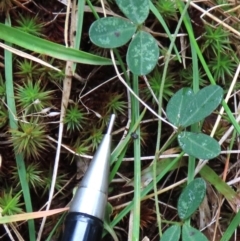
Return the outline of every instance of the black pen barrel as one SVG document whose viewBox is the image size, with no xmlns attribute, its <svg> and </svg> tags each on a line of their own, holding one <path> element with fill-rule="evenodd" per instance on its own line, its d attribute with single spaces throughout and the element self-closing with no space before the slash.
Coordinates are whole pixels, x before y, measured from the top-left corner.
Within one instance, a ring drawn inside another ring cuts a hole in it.
<svg viewBox="0 0 240 241">
<path fill-rule="evenodd" d="M 100 241 L 101 239 L 103 228 L 103 222 L 99 219 L 93 216 L 87 214 L 74 212 L 71 212 L 66 215 L 64 231 L 61 241 Z"/>
</svg>

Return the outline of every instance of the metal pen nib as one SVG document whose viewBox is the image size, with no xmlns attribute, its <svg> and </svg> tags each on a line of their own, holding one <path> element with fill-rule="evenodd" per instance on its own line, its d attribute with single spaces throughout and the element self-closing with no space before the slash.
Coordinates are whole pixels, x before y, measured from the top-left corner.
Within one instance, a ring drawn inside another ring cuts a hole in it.
<svg viewBox="0 0 240 241">
<path fill-rule="evenodd" d="M 106 133 L 103 138 L 101 143 L 97 150 L 83 179 L 75 195 L 69 210 L 69 212 L 78 212 L 87 214 L 98 218 L 103 221 L 105 213 L 106 203 L 107 205 L 109 171 L 110 165 L 109 163 L 111 147 L 111 133 L 114 125 L 115 115 L 111 115 L 108 128 Z"/>
</svg>

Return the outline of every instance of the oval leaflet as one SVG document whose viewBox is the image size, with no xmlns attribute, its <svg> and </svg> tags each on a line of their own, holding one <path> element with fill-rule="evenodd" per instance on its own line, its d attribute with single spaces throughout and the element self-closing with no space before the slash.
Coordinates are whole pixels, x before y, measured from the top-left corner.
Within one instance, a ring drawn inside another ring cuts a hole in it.
<svg viewBox="0 0 240 241">
<path fill-rule="evenodd" d="M 96 45 L 100 47 L 107 48 L 114 48 L 119 47 L 127 43 L 131 38 L 135 32 L 136 30 L 136 26 L 129 21 L 127 20 L 115 17 L 108 17 L 106 18 L 101 18 L 95 21 L 91 26 L 89 32 L 90 40 Z"/>
</svg>

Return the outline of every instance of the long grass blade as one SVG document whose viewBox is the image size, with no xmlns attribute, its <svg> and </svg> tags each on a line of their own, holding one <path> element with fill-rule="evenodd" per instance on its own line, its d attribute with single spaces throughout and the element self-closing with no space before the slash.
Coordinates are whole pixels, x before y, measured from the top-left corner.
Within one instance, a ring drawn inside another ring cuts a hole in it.
<svg viewBox="0 0 240 241">
<path fill-rule="evenodd" d="M 237 228 L 239 226 L 240 214 L 240 209 L 237 214 L 236 214 L 226 230 L 223 235 L 220 241 L 229 241 L 231 238 L 234 232 Z"/>
<path fill-rule="evenodd" d="M 141 162 L 140 160 L 141 156 L 141 152 L 140 131 L 140 126 L 138 126 L 135 132 L 137 138 L 135 139 L 134 140 L 134 199 L 133 220 L 132 241 L 138 241 L 139 239 L 140 216 L 141 192 Z M 139 118 L 139 102 L 133 95 L 132 98 L 132 102 L 131 100 L 132 108 L 132 123 L 135 123 Z M 138 77 L 137 75 L 133 75 L 133 90 L 137 96 L 139 96 L 139 92 Z"/>
<path fill-rule="evenodd" d="M 95 55 L 71 48 L 66 48 L 65 46 L 51 42 L 21 31 L 12 27 L 4 25 L 0 23 L 0 39 L 4 40 L 9 43 L 17 45 L 21 47 L 35 52 L 53 57 L 59 59 L 67 61 L 71 61 L 84 64 L 97 65 L 110 65 L 113 63 L 109 59 Z"/>
<path fill-rule="evenodd" d="M 13 67 L 12 65 L 13 61 L 12 57 L 12 53 L 7 50 L 4 50 L 5 71 L 6 87 L 6 91 L 7 103 L 9 110 L 9 125 L 11 129 L 17 129 L 18 127 L 16 119 L 15 121 L 16 109 L 14 97 L 13 74 Z M 32 205 L 29 187 L 27 180 L 26 170 L 23 155 L 15 152 L 15 156 L 17 167 L 19 177 L 23 194 L 26 210 L 28 212 L 32 212 Z M 35 227 L 33 219 L 28 221 L 29 240 L 34 241 L 36 240 L 35 233 Z M 9 16 L 6 20 L 6 24 L 10 25 L 11 23 L 10 18 Z"/>
<path fill-rule="evenodd" d="M 167 25 L 165 21 L 157 9 L 151 1 L 149 1 L 150 3 L 150 9 L 155 16 L 156 17 L 163 27 L 170 40 L 172 41 L 173 38 Z M 179 53 L 175 44 L 174 43 L 174 47 L 173 48 L 178 59 L 180 63 L 182 62 L 181 57 Z"/>
</svg>

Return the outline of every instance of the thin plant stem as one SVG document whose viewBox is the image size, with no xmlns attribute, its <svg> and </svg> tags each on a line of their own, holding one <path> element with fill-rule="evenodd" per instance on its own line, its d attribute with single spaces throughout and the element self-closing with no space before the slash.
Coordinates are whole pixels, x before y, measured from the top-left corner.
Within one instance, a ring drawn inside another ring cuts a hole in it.
<svg viewBox="0 0 240 241">
<path fill-rule="evenodd" d="M 190 39 L 191 54 L 192 56 L 192 60 L 193 78 L 193 92 L 196 93 L 199 91 L 199 77 L 198 60 L 196 51 L 193 44 L 192 43 Z M 188 161 L 188 185 L 192 180 L 193 182 L 195 174 L 196 158 L 192 156 L 191 156 L 189 156 Z M 195 133 L 198 133 L 200 130 L 200 126 L 196 123 L 192 125 L 191 126 L 191 131 Z M 190 25 L 191 27 L 191 23 L 188 15 L 186 12 L 184 20 L 185 25 L 187 21 Z M 190 223 L 191 221 L 190 218 L 185 221 L 190 225 Z M 193 32 L 193 29 L 192 30 Z"/>
<path fill-rule="evenodd" d="M 87 3 L 93 14 L 96 19 L 99 19 L 100 18 L 98 14 L 95 9 L 90 0 L 86 0 Z"/>
<path fill-rule="evenodd" d="M 140 126 L 138 126 L 135 132 L 136 136 L 136 139 L 134 139 L 134 199 L 133 220 L 133 227 L 132 240 L 134 241 L 138 241 L 139 239 L 140 216 L 141 193 L 141 160 L 140 162 L 141 154 L 140 131 Z M 131 100 L 132 106 L 132 120 L 134 124 L 139 118 L 139 102 L 133 95 L 132 97 L 132 102 Z M 138 97 L 139 94 L 138 75 L 133 75 L 133 90 Z"/>
<path fill-rule="evenodd" d="M 159 103 L 158 108 L 158 115 L 161 116 L 162 110 L 162 99 L 164 87 L 165 79 L 166 79 L 167 71 L 170 60 L 170 56 L 176 39 L 177 33 L 178 33 L 182 23 L 185 14 L 190 4 L 190 1 L 188 1 L 182 13 L 177 25 L 176 29 L 172 38 L 171 41 L 169 48 L 166 55 L 165 63 L 162 78 L 162 80 L 159 92 L 158 99 Z M 155 199 L 155 203 L 157 218 L 157 220 L 160 238 L 162 235 L 161 222 L 161 218 L 158 204 L 157 185 L 156 175 L 156 171 L 158 156 L 158 150 L 160 149 L 160 145 L 162 130 L 162 121 L 160 120 L 159 119 L 158 124 L 157 140 L 155 152 L 156 153 L 153 164 L 153 184 L 155 196 L 154 199 Z"/>
<path fill-rule="evenodd" d="M 152 2 L 153 1 L 149 1 L 150 3 L 150 9 L 155 16 L 161 24 L 162 25 L 170 40 L 172 40 L 172 36 L 170 31 L 164 19 L 159 12 Z M 173 45 L 174 50 L 179 62 L 181 63 L 182 62 L 181 57 L 179 53 L 175 44 L 174 42 L 174 47 Z"/>
<path fill-rule="evenodd" d="M 192 60 L 193 80 L 193 92 L 196 94 L 199 90 L 199 79 L 198 60 L 197 53 L 194 47 L 194 45 L 190 38 L 190 43 Z M 192 180 L 193 182 L 195 174 L 196 158 L 192 156 L 189 156 L 188 159 L 188 176 L 187 174 L 188 180 L 188 185 Z M 186 13 L 184 17 L 183 21 L 185 25 L 189 24 L 189 29 L 192 33 L 193 31 L 190 19 L 188 15 L 188 13 Z M 196 123 L 191 126 L 191 131 L 195 133 L 201 130 L 198 124 Z M 183 10 L 183 5 L 180 1 L 179 4 L 179 10 L 181 14 Z M 190 226 L 190 218 L 186 220 L 186 224 L 187 222 Z"/>
<path fill-rule="evenodd" d="M 117 159 L 118 159 L 115 163 L 110 173 L 109 179 L 109 183 L 111 182 L 118 170 L 121 165 L 123 159 L 126 153 L 127 149 L 127 145 L 126 145 Z"/>
<path fill-rule="evenodd" d="M 61 214 L 61 215 L 58 220 L 54 227 L 51 231 L 50 234 L 49 234 L 47 239 L 45 240 L 48 241 L 52 240 L 52 239 L 54 235 L 54 234 L 59 226 L 64 220 L 66 216 L 66 213 L 65 213 Z"/>
</svg>

